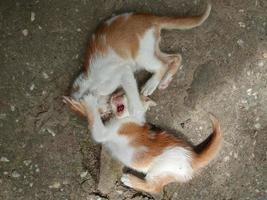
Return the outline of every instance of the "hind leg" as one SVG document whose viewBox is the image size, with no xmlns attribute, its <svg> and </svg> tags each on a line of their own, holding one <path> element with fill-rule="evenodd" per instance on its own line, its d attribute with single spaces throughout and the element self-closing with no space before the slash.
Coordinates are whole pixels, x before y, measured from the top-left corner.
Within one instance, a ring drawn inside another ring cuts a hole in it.
<svg viewBox="0 0 267 200">
<path fill-rule="evenodd" d="M 182 59 L 181 55 L 179 54 L 167 54 L 160 52 L 160 53 L 159 57 L 167 64 L 168 68 L 166 72 L 161 80 L 159 86 L 157 87 L 161 90 L 166 89 L 168 86 L 181 65 Z"/>
<path fill-rule="evenodd" d="M 140 191 L 144 191 L 150 193 L 159 193 L 162 189 L 163 187 L 169 183 L 173 182 L 176 180 L 174 176 L 167 175 L 163 175 L 155 177 L 152 179 L 145 178 L 144 180 L 137 177 L 131 174 L 124 174 L 121 179 L 121 180 L 124 184 L 125 185 L 131 188 L 133 188 Z"/>
</svg>

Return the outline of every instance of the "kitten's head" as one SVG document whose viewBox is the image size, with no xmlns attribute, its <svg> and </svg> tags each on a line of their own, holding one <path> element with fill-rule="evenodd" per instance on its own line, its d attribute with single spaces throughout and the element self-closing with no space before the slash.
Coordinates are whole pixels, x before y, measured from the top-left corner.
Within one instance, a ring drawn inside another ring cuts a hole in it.
<svg viewBox="0 0 267 200">
<path fill-rule="evenodd" d="M 112 108 L 112 110 L 114 114 L 117 118 L 122 118 L 127 117 L 129 116 L 128 101 L 127 97 L 125 93 L 121 91 L 121 92 L 116 93 L 112 95 L 110 103 Z M 144 96 L 141 95 L 141 100 L 146 111 L 152 106 L 156 106 L 156 104 L 153 100 L 148 97 Z"/>
</svg>

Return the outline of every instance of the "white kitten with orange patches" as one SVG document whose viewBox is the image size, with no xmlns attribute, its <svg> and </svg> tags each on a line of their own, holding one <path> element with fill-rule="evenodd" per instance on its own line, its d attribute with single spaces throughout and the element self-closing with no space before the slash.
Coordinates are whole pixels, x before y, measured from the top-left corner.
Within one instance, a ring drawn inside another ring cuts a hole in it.
<svg viewBox="0 0 267 200">
<path fill-rule="evenodd" d="M 84 65 L 84 72 L 78 77 L 74 83 L 71 96 L 75 99 L 78 100 L 88 94 L 94 95 L 99 101 L 114 92 L 117 88 L 122 87 L 126 93 L 129 103 L 129 111 L 139 122 L 144 122 L 144 110 L 139 96 L 137 84 L 133 73 L 140 69 L 144 69 L 154 74 L 143 87 L 142 92 L 145 96 L 151 95 L 156 88 L 165 89 L 169 84 L 181 64 L 182 59 L 180 54 L 168 54 L 164 53 L 160 50 L 159 45 L 161 38 L 160 34 L 162 29 L 189 29 L 199 26 L 208 18 L 211 8 L 210 3 L 203 15 L 194 17 L 163 17 L 146 14 L 135 14 L 131 13 L 119 15 L 108 20 L 99 26 L 92 37 L 90 41 Z M 99 108 L 104 106 L 99 104 Z"/>
<path fill-rule="evenodd" d="M 67 98 L 66 100 L 75 107 L 85 113 L 88 118 L 89 127 L 93 137 L 96 142 L 101 143 L 107 147 L 112 155 L 125 165 L 130 168 L 146 174 L 144 179 L 139 178 L 131 174 L 123 174 L 121 180 L 125 185 L 138 190 L 154 193 L 160 192 L 164 185 L 173 182 L 184 182 L 190 180 L 196 171 L 205 166 L 215 157 L 219 149 L 222 138 L 219 124 L 216 118 L 211 115 L 211 119 L 213 126 L 213 132 L 207 139 L 203 148 L 197 152 L 190 144 L 183 140 L 175 137 L 165 131 L 156 131 L 151 129 L 148 124 L 143 123 L 133 116 L 126 114 L 124 116 L 123 112 L 127 112 L 127 99 L 125 95 L 114 97 L 111 102 L 113 110 L 118 119 L 113 119 L 104 125 L 97 109 L 98 105 L 97 100 L 94 96 L 88 94 L 81 103 L 75 101 Z M 144 105 L 147 109 L 150 101 L 144 100 Z"/>
</svg>

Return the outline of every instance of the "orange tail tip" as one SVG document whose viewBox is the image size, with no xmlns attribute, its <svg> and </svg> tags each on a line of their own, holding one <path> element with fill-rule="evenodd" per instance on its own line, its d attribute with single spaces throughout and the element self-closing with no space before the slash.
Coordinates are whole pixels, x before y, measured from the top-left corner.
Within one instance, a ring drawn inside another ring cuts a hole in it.
<svg viewBox="0 0 267 200">
<path fill-rule="evenodd" d="M 193 168 L 196 170 L 201 168 L 207 165 L 217 154 L 220 148 L 220 146 L 222 139 L 222 133 L 220 127 L 219 121 L 218 120 L 213 114 L 209 113 L 210 120 L 212 121 L 213 131 L 213 133 L 205 140 L 199 145 L 196 147 L 201 149 L 195 152 L 193 159 Z"/>
<path fill-rule="evenodd" d="M 201 15 L 200 16 L 186 17 L 156 17 L 155 19 L 155 23 L 159 25 L 162 29 L 182 29 L 180 30 L 186 29 L 190 29 L 201 25 L 209 16 L 211 9 L 211 5 L 209 1 L 208 3 L 205 12 Z"/>
</svg>

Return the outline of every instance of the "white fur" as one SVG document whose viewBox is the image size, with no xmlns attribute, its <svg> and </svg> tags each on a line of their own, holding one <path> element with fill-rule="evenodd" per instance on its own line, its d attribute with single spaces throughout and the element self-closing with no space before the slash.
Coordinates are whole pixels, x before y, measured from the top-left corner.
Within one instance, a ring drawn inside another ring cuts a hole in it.
<svg viewBox="0 0 267 200">
<path fill-rule="evenodd" d="M 176 177 L 177 181 L 182 182 L 183 182 L 187 181 L 191 179 L 193 175 L 193 170 L 191 166 L 191 152 L 182 147 L 176 147 L 178 146 L 175 147 L 170 147 L 157 157 L 154 160 L 149 169 L 147 173 L 146 179 L 153 179 L 163 175 L 171 175 L 175 177 Z"/>
</svg>

